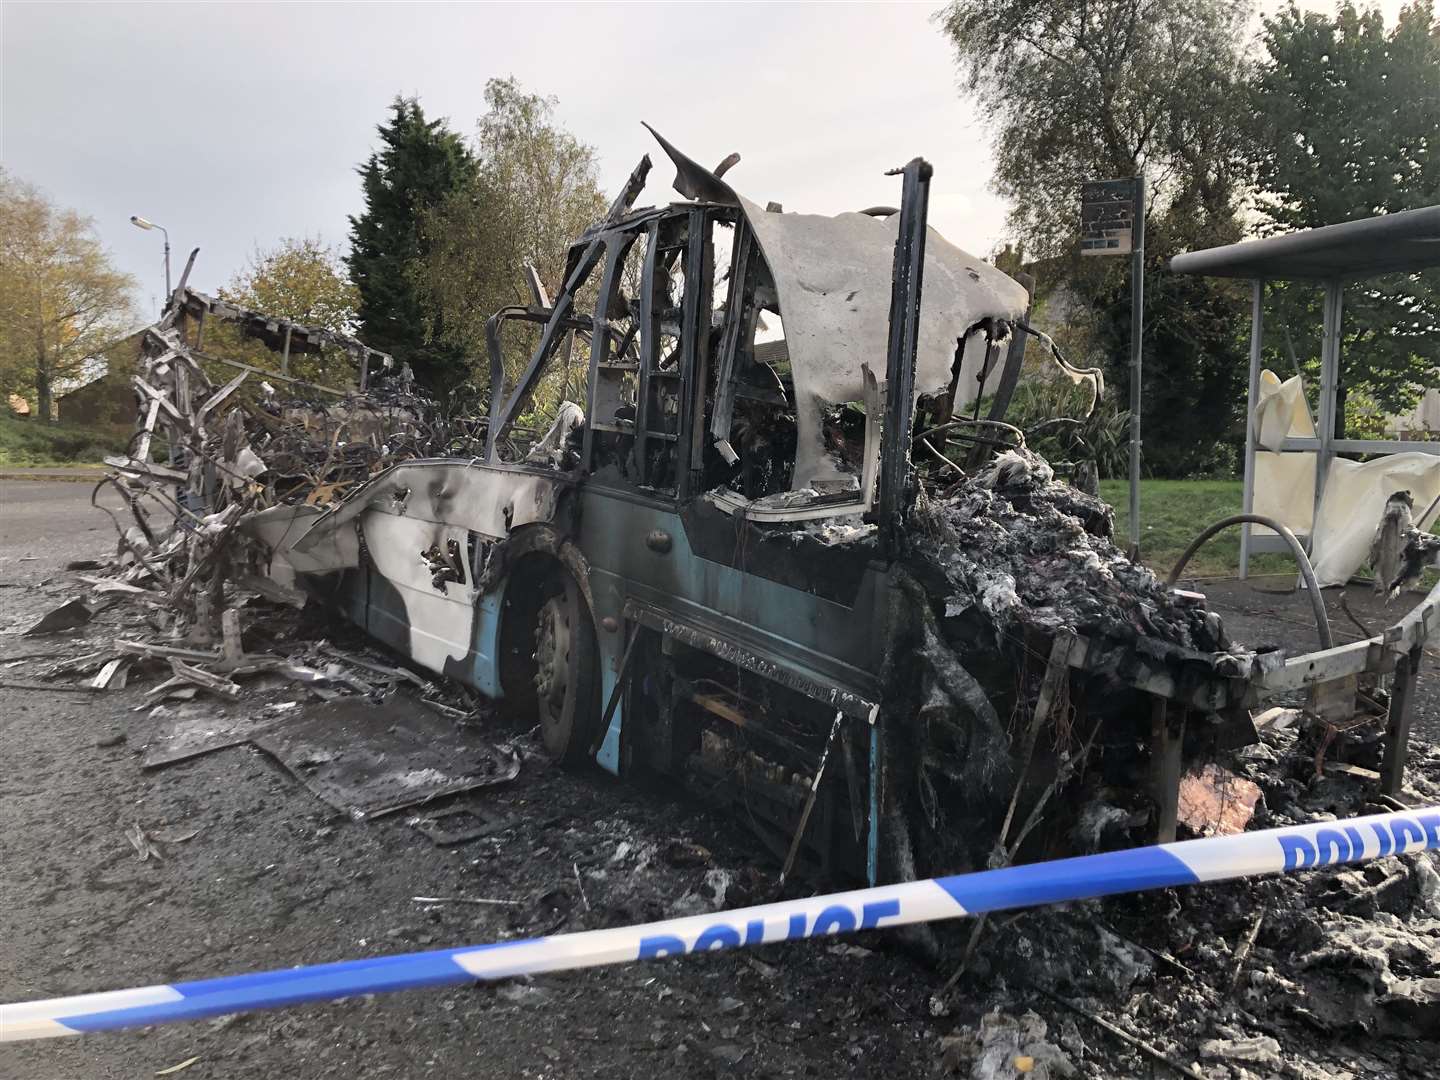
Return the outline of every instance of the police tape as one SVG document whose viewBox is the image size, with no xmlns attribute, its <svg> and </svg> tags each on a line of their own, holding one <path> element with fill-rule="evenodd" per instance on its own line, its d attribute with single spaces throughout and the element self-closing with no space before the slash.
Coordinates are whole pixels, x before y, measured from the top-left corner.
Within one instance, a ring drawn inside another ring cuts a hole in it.
<svg viewBox="0 0 1440 1080">
<path fill-rule="evenodd" d="M 318 965 L 0 1006 L 0 1041 L 14 1041 L 150 1025 L 359 995 L 583 968 L 916 923 L 1164 887 L 1188 885 L 1362 861 L 1440 847 L 1440 806 L 1169 844 L 864 889 L 626 927 Z"/>
</svg>

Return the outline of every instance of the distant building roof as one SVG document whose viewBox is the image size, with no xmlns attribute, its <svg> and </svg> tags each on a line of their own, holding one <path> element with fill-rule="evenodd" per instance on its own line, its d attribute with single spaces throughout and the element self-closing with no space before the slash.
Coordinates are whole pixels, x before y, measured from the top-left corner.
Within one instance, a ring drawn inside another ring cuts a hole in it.
<svg viewBox="0 0 1440 1080">
<path fill-rule="evenodd" d="M 98 382 L 116 369 L 111 357 L 128 357 L 132 361 L 139 357 L 141 335 L 146 331 L 142 328 L 108 344 L 101 350 L 84 358 L 81 373 L 70 378 L 57 381 L 54 388 L 54 397 L 58 399 Z"/>
</svg>

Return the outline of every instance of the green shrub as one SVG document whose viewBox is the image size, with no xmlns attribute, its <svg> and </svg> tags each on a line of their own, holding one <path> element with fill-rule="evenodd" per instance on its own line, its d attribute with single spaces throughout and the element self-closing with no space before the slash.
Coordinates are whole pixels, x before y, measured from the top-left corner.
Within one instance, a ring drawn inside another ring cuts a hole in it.
<svg viewBox="0 0 1440 1080">
<path fill-rule="evenodd" d="M 1015 389 L 1005 420 L 1025 432 L 1028 447 L 1046 458 L 1063 473 L 1068 473 L 1088 461 L 1101 479 L 1125 476 L 1128 468 L 1129 412 L 1118 408 L 1112 396 L 1103 394 L 1087 417 L 1091 391 L 1088 385 L 1071 383 L 1068 379 L 1034 378 L 1023 382 Z"/>
<path fill-rule="evenodd" d="M 91 427 L 61 423 L 48 423 L 38 419 L 4 415 L 0 419 L 0 465 L 19 466 L 33 466 L 98 463 L 108 454 L 123 453 L 131 431 L 128 427 L 111 426 Z"/>
</svg>

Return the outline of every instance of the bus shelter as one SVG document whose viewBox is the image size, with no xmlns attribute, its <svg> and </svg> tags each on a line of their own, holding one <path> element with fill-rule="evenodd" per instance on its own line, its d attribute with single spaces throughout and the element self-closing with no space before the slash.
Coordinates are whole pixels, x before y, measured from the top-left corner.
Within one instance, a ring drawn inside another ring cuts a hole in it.
<svg viewBox="0 0 1440 1080">
<path fill-rule="evenodd" d="M 1440 205 L 1436 205 L 1181 254 L 1170 260 L 1171 272 L 1243 279 L 1252 282 L 1250 355 L 1244 466 L 1243 512 L 1256 513 L 1257 454 L 1309 455 L 1313 462 L 1313 493 L 1307 521 L 1286 522 L 1305 542 L 1313 558 L 1324 559 L 1314 544 L 1322 528 L 1327 484 L 1335 485 L 1337 455 L 1431 455 L 1436 459 L 1390 457 L 1397 470 L 1425 478 L 1417 485 L 1424 495 L 1430 485 L 1440 485 L 1440 441 L 1337 438 L 1335 433 L 1342 355 L 1345 286 L 1386 274 L 1440 267 Z M 1315 282 L 1323 287 L 1323 321 L 1318 415 L 1297 436 L 1282 430 L 1282 436 L 1262 446 L 1257 418 L 1262 401 L 1262 364 L 1265 284 L 1274 280 Z M 1248 576 L 1250 553 L 1286 550 L 1284 541 L 1274 533 L 1245 524 L 1241 536 L 1240 578 Z M 1349 547 L 1368 542 L 1380 517 L 1377 511 L 1372 518 L 1345 523 L 1350 530 Z M 1424 529 L 1440 511 L 1432 495 L 1414 508 L 1418 524 Z M 1382 504 L 1388 493 L 1378 484 L 1364 505 Z M 1306 464 L 1306 468 L 1287 474 L 1309 476 L 1308 462 L 1275 460 L 1264 461 L 1264 465 Z M 1343 582 L 1352 570 L 1334 573 L 1320 584 Z M 1347 482 L 1347 496 L 1357 485 Z M 1392 489 L 1402 482 L 1391 478 Z"/>
</svg>

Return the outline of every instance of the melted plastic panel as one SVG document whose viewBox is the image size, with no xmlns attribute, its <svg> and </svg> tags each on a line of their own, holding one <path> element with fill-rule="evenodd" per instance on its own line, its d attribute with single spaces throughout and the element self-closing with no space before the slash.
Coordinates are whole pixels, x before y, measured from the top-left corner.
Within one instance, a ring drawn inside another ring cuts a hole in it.
<svg viewBox="0 0 1440 1080">
<path fill-rule="evenodd" d="M 409 637 L 407 656 L 432 671 L 443 672 L 450 661 L 464 660 L 473 636 L 475 590 L 468 583 L 443 582 L 437 587 L 422 553 L 437 546 L 443 548 L 452 540 L 464 547 L 469 535 L 463 527 L 442 525 L 414 517 L 372 511 L 361 517 L 366 545 L 378 573 L 394 587 L 403 608 L 403 621 Z M 402 618 L 399 613 L 375 613 L 383 617 Z M 398 629 L 386 639 L 398 640 Z"/>
<path fill-rule="evenodd" d="M 862 363 L 881 370 L 886 358 L 891 284 L 898 215 L 883 220 L 857 213 L 836 216 L 770 213 L 742 198 L 742 205 L 760 243 L 777 288 L 794 383 L 798 445 L 792 487 L 798 489 L 841 475 L 824 448 L 821 411 L 825 404 L 858 400 L 863 396 Z M 950 383 L 957 339 L 982 318 L 1014 319 L 1024 313 L 1028 298 L 1022 286 L 994 267 L 954 246 L 932 229 L 928 232 L 916 384 L 916 395 L 946 391 Z M 976 372 L 984 358 L 984 336 L 976 335 L 966 345 L 956 406 L 973 398 Z"/>
<path fill-rule="evenodd" d="M 302 504 L 274 506 L 255 513 L 240 527 L 267 545 L 272 555 L 266 569 L 268 576 L 282 585 L 293 586 L 296 573 L 323 573 L 359 567 L 359 544 L 355 531 L 340 529 L 328 533 L 306 552 L 296 552 L 293 545 L 325 511 L 317 506 Z"/>
<path fill-rule="evenodd" d="M 300 525 L 279 550 L 289 558 L 291 550 L 306 554 L 323 551 L 323 544 L 342 526 L 370 508 L 429 522 L 456 525 L 492 539 L 502 539 L 521 525 L 554 520 L 562 483 L 550 476 L 488 467 L 459 460 L 445 459 L 401 464 L 390 469 L 315 520 L 307 529 Z"/>
</svg>

